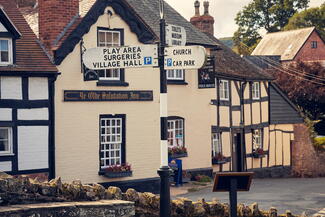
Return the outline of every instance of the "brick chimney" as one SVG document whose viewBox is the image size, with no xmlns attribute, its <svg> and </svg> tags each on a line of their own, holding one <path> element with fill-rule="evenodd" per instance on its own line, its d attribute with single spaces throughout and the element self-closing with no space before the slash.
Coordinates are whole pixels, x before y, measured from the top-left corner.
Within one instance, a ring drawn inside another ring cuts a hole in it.
<svg viewBox="0 0 325 217">
<path fill-rule="evenodd" d="M 214 19 L 209 13 L 209 3 L 208 1 L 204 1 L 203 3 L 204 9 L 204 14 L 201 16 L 200 17 L 198 12 L 197 14 L 197 10 L 199 10 L 200 3 L 196 0 L 195 5 L 194 3 L 195 9 L 195 16 L 190 19 L 190 22 L 199 29 L 203 32 L 209 33 L 209 34 L 213 35 L 214 33 Z"/>
<path fill-rule="evenodd" d="M 196 0 L 194 4 L 195 11 L 195 15 L 190 19 L 191 24 L 195 26 L 198 28 L 199 28 L 198 26 L 202 25 L 201 24 L 200 11 L 200 2 L 197 0 Z"/>
<path fill-rule="evenodd" d="M 77 16 L 79 16 L 79 0 L 38 0 L 39 14 L 39 37 L 49 51 L 51 51 L 53 48 L 55 40 L 58 38 L 59 34 L 63 32 L 64 28 Z"/>
</svg>

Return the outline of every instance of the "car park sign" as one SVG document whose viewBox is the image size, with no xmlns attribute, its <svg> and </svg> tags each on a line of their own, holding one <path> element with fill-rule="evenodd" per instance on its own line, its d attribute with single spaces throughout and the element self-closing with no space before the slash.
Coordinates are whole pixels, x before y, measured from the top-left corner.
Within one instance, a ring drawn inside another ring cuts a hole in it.
<svg viewBox="0 0 325 217">
<path fill-rule="evenodd" d="M 206 61 L 206 51 L 204 47 L 200 46 L 177 46 L 173 47 L 169 47 L 165 48 L 165 68 L 166 70 L 171 69 L 198 69 L 204 66 Z"/>
<path fill-rule="evenodd" d="M 101 47 L 91 48 L 85 51 L 83 55 L 83 62 L 85 66 L 89 69 L 95 70 L 108 69 L 128 68 L 132 68 L 153 67 L 158 66 L 158 53 L 156 45 L 142 45 L 138 46 L 134 46 L 114 47 Z"/>
</svg>

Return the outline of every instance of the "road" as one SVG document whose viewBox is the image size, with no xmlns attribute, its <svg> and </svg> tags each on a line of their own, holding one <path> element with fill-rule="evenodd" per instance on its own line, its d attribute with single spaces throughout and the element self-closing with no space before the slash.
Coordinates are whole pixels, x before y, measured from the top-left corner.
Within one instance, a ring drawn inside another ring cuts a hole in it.
<svg viewBox="0 0 325 217">
<path fill-rule="evenodd" d="M 290 178 L 288 179 L 254 179 L 249 192 L 238 192 L 238 202 L 248 205 L 256 201 L 259 205 L 259 208 L 267 210 L 272 206 L 277 208 L 279 213 L 283 213 L 287 210 L 291 210 L 293 214 L 301 214 L 304 210 L 308 216 L 325 208 L 325 178 L 315 178 L 311 179 L 297 178 Z M 216 198 L 222 202 L 229 202 L 229 194 L 226 192 L 211 192 L 212 187 L 211 186 L 195 192 L 179 195 L 176 197 L 185 197 L 195 201 L 199 198 L 204 198 L 208 201 Z"/>
</svg>

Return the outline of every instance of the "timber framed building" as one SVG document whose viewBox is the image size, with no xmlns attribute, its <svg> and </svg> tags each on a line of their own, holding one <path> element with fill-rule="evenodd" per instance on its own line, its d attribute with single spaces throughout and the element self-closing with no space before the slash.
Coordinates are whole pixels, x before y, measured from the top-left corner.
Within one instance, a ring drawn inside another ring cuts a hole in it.
<svg viewBox="0 0 325 217">
<path fill-rule="evenodd" d="M 54 88 L 54 83 L 58 74 L 56 67 L 51 63 L 48 57 L 40 45 L 36 37 L 23 17 L 20 13 L 14 1 L 0 0 L 0 17 L 0 170 L 13 175 L 18 175 L 23 174 L 32 176 L 36 175 L 46 180 L 54 177 Z"/>
<path fill-rule="evenodd" d="M 55 3 L 43 0 L 39 0 L 39 36 L 52 55 L 55 63 L 62 74 L 57 80 L 55 94 L 56 128 L 55 174 L 68 181 L 77 178 L 87 183 L 96 182 L 106 185 L 117 185 L 125 189 L 129 187 L 147 191 L 157 191 L 159 182 L 157 171 L 160 165 L 160 118 L 159 85 L 160 77 L 158 68 L 107 70 L 98 71 L 99 78 L 90 76 L 92 72 L 85 68 L 81 60 L 85 49 L 100 46 L 121 46 L 151 44 L 157 43 L 159 34 L 159 6 L 156 0 L 75 0 L 67 1 L 59 0 Z M 187 21 L 166 3 L 165 10 L 167 23 L 182 26 L 187 30 L 187 45 L 203 45 L 211 57 L 210 64 L 216 62 L 217 82 L 215 82 L 214 72 L 210 73 L 204 70 L 171 70 L 167 72 L 168 88 L 168 140 L 170 148 L 180 148 L 188 153 L 183 158 L 183 169 L 193 173 L 212 173 L 212 171 L 228 171 L 236 168 L 233 156 L 240 152 L 245 154 L 243 161 L 246 169 L 286 165 L 290 165 L 290 141 L 293 140 L 292 125 L 284 123 L 275 125 L 270 122 L 270 102 L 271 78 L 229 50 L 213 37 L 200 31 Z M 105 176 L 105 168 L 119 164 L 130 163 L 133 172 L 124 177 L 113 178 Z M 59 7 L 61 12 L 70 16 L 60 16 L 52 13 L 53 7 Z M 255 151 L 258 158 L 252 157 Z M 61 21 L 57 22 L 53 16 Z M 221 155 L 221 159 L 216 158 Z"/>
</svg>

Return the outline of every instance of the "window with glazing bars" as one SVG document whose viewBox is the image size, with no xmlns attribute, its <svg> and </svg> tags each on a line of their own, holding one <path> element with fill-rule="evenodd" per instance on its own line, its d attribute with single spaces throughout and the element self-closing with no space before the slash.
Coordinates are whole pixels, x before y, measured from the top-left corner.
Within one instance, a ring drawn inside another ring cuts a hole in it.
<svg viewBox="0 0 325 217">
<path fill-rule="evenodd" d="M 100 29 L 99 31 L 98 29 L 98 46 L 101 47 L 112 47 L 121 46 L 121 35 L 119 31 L 108 30 L 104 30 Z M 102 80 L 120 80 L 120 69 L 107 69 L 103 70 L 98 70 L 99 79 Z"/>
<path fill-rule="evenodd" d="M 173 120 L 168 120 L 168 143 L 169 147 L 183 147 L 184 145 L 184 123 L 183 119 L 177 119 Z"/>
<path fill-rule="evenodd" d="M 102 169 L 109 166 L 122 164 L 122 129 L 122 118 L 101 118 L 100 123 L 101 132 L 100 155 L 100 161 L 101 165 L 100 165 Z"/>
</svg>

